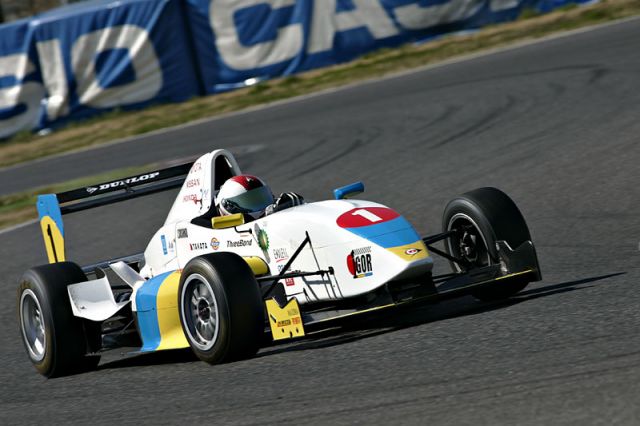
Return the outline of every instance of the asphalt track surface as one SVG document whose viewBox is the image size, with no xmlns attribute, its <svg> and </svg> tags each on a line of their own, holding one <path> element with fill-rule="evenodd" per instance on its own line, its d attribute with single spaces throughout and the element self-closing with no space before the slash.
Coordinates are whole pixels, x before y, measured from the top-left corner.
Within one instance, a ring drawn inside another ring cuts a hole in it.
<svg viewBox="0 0 640 426">
<path fill-rule="evenodd" d="M 255 359 L 213 367 L 178 352 L 124 358 L 118 351 L 104 356 L 98 372 L 45 381 L 32 369 L 18 336 L 14 291 L 21 272 L 46 260 L 36 224 L 0 234 L 0 280 L 5 297 L 0 298 L 0 424 L 59 423 L 139 423 L 290 424 L 640 424 L 640 190 L 640 23 L 636 20 L 488 56 L 193 126 L 127 143 L 37 163 L 29 169 L 14 168 L 0 172 L 3 188 L 19 186 L 19 174 L 46 182 L 92 171 L 191 155 L 217 147 L 233 147 L 239 154 L 240 166 L 267 179 L 275 191 L 296 190 L 311 199 L 329 198 L 333 188 L 359 179 L 367 183 L 366 197 L 397 208 L 422 232 L 438 232 L 444 203 L 459 193 L 481 186 L 498 186 L 514 197 L 529 223 L 545 278 L 507 303 L 479 303 L 469 297 L 391 315 L 295 343 L 264 348 Z M 73 215 L 67 221 L 70 258 L 82 263 L 141 250 L 168 210 L 172 193 Z"/>
</svg>

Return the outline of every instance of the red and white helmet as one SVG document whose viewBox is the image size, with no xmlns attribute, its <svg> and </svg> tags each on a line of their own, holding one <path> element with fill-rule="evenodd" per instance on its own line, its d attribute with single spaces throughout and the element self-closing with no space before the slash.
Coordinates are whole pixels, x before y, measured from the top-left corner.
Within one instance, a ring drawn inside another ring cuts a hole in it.
<svg viewBox="0 0 640 426">
<path fill-rule="evenodd" d="M 258 218 L 262 216 L 267 206 L 271 205 L 274 201 L 273 195 L 269 187 L 260 178 L 250 175 L 238 175 L 230 178 L 222 185 L 218 193 L 216 200 L 219 210 L 222 215 L 227 215 L 239 213 L 248 214 L 254 218 Z"/>
</svg>

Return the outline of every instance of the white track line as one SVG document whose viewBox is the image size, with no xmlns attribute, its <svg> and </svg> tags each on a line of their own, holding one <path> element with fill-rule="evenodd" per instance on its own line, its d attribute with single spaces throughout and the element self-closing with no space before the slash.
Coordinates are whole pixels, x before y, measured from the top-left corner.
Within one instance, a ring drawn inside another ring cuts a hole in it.
<svg viewBox="0 0 640 426">
<path fill-rule="evenodd" d="M 38 220 L 37 219 L 33 219 L 26 222 L 21 223 L 4 229 L 0 229 L 0 235 L 11 232 L 38 222 Z"/>
<path fill-rule="evenodd" d="M 231 112 L 213 117 L 200 119 L 176 126 L 160 129 L 143 134 L 124 138 L 98 145 L 58 154 L 7 167 L 0 168 L 0 172 L 21 167 L 26 167 L 32 164 L 49 160 L 54 158 L 77 154 L 78 153 L 124 143 L 152 136 L 171 132 L 185 128 L 254 112 L 291 103 L 300 102 L 309 99 L 357 87 L 398 78 L 471 60 L 522 48 L 555 40 L 602 29 L 640 19 L 640 15 L 630 17 L 601 24 L 553 34 L 537 39 L 516 42 L 510 45 L 461 56 L 433 64 L 398 72 L 385 76 L 368 79 L 345 85 L 295 97 L 250 107 L 240 111 Z M 13 231 L 37 222 L 37 220 L 33 220 L 0 230 L 0 235 Z"/>
<path fill-rule="evenodd" d="M 303 101 L 313 98 L 365 85 L 377 83 L 447 66 L 542 43 L 602 29 L 608 27 L 622 24 L 636 20 L 640 20 L 640 15 L 601 24 L 553 34 L 542 38 L 513 43 L 509 45 L 460 56 L 432 64 L 393 73 L 385 76 L 371 78 L 348 84 L 286 99 L 280 100 L 258 105 L 241 110 L 227 113 L 211 117 L 203 118 L 178 125 L 152 131 L 139 135 L 122 138 L 105 143 L 49 156 L 10 166 L 0 168 L 0 173 L 9 170 L 22 167 L 27 167 L 32 164 L 50 160 L 55 158 L 73 155 L 83 152 L 125 143 L 153 136 L 172 132 L 201 124 L 243 115 L 270 108 Z"/>
</svg>

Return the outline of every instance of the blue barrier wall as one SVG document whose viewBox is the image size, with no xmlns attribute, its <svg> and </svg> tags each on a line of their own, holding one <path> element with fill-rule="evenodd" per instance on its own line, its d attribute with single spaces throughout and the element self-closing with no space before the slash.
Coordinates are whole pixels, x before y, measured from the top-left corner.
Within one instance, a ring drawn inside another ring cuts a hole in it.
<svg viewBox="0 0 640 426">
<path fill-rule="evenodd" d="M 255 80 L 276 77 L 347 61 L 372 50 L 437 36 L 448 32 L 477 28 L 492 23 L 514 19 L 524 7 L 547 11 L 560 6 L 585 0 L 111 0 L 94 0 L 75 4 L 24 20 L 0 26 L 0 138 L 9 136 L 21 130 L 51 127 L 115 108 L 140 108 L 157 102 L 179 102 L 196 95 L 211 94 L 242 86 Z"/>
<path fill-rule="evenodd" d="M 181 101 L 202 93 L 197 76 L 190 38 L 186 29 L 182 3 L 174 0 L 130 0 L 117 2 L 105 0 L 96 0 L 71 5 L 25 20 L 0 27 L 0 137 L 8 136 L 19 130 L 45 128 L 115 108 L 139 108 L 158 101 Z"/>
</svg>

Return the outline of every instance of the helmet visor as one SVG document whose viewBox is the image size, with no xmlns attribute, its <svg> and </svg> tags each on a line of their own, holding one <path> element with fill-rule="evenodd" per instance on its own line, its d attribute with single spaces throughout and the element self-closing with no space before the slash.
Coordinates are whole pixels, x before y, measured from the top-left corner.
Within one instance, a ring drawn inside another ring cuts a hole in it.
<svg viewBox="0 0 640 426">
<path fill-rule="evenodd" d="M 234 197 L 232 197 L 222 200 L 223 207 L 231 214 L 242 213 L 252 213 L 262 211 L 269 205 L 273 203 L 273 196 L 270 190 L 267 186 L 261 186 L 263 187 L 256 188 Z"/>
</svg>

